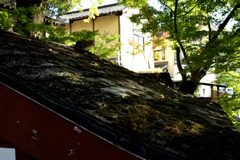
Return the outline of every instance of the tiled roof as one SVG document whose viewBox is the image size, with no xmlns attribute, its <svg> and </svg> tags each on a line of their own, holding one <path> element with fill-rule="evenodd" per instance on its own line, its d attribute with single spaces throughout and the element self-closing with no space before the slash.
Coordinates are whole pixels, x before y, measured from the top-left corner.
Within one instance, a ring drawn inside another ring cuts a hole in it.
<svg viewBox="0 0 240 160">
<path fill-rule="evenodd" d="M 225 159 L 232 160 L 239 159 L 240 155 L 240 135 L 236 130 L 232 123 L 220 105 L 203 100 L 200 100 L 192 96 L 183 94 L 171 89 L 155 80 L 137 74 L 121 67 L 117 66 L 90 53 L 79 49 L 55 43 L 0 30 L 0 83 L 7 85 L 43 105 L 47 108 L 53 110 L 60 115 L 71 120 L 98 135 L 110 141 L 114 144 L 132 152 L 145 159 L 152 160 L 165 159 L 169 160 L 178 159 L 202 160 L 203 159 Z"/>
<path fill-rule="evenodd" d="M 49 13 L 44 13 L 45 17 L 45 20 L 49 20 L 48 19 L 51 21 L 56 21 L 60 23 L 64 23 L 69 24 L 69 19 L 62 18 L 51 14 Z"/>
<path fill-rule="evenodd" d="M 102 6 L 98 8 L 99 12 L 99 15 L 114 14 L 114 13 L 124 11 L 125 8 L 126 10 L 126 7 L 122 5 L 115 4 L 112 4 L 108 5 Z M 90 13 L 89 10 L 90 9 L 85 9 L 87 10 L 83 10 L 83 12 L 76 11 L 72 12 L 66 13 L 60 16 L 61 18 L 66 19 L 72 20 L 75 19 L 83 19 L 88 17 Z"/>
</svg>

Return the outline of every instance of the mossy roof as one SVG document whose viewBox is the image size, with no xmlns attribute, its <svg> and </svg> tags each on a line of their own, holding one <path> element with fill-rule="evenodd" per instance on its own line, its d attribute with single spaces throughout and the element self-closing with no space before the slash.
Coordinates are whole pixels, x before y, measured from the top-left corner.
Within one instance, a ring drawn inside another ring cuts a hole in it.
<svg viewBox="0 0 240 160">
<path fill-rule="evenodd" d="M 45 41 L 13 33 L 0 30 L 0 82 L 4 83 L 19 91 L 49 108 L 70 119 L 110 141 L 147 159 L 184 159 L 238 159 L 240 156 L 240 136 L 225 113 L 219 105 L 204 100 L 200 100 L 190 95 L 179 93 L 154 80 L 137 74 L 121 67 L 115 65 L 92 54 L 82 50 L 48 41 Z"/>
</svg>

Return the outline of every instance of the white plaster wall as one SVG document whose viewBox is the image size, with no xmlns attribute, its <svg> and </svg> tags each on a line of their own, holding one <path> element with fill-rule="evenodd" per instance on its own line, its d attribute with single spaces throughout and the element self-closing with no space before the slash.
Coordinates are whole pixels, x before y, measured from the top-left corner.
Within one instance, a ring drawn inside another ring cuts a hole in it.
<svg viewBox="0 0 240 160">
<path fill-rule="evenodd" d="M 199 86 L 201 87 L 198 94 L 200 94 L 200 97 L 211 97 L 211 87 L 209 86 L 203 85 Z M 217 76 L 216 74 L 212 74 L 208 72 L 202 79 L 200 82 L 205 83 L 214 83 L 216 81 L 217 77 Z M 205 89 L 205 94 L 203 94 L 204 92 Z"/>
<path fill-rule="evenodd" d="M 173 51 L 170 47 L 167 47 L 165 50 L 165 57 L 168 62 L 168 71 L 171 77 L 174 77 L 174 70 L 175 72 L 174 63 L 175 63 L 174 60 L 175 53 Z"/>
<path fill-rule="evenodd" d="M 209 86 L 204 85 L 200 85 L 197 93 L 196 93 L 198 97 L 211 97 L 211 87 Z"/>
<path fill-rule="evenodd" d="M 174 79 L 174 76 L 178 73 L 175 73 L 175 69 L 176 71 L 174 64 L 175 63 L 174 60 L 175 52 L 170 48 L 172 47 L 168 47 L 164 49 L 165 53 L 165 60 L 160 60 L 163 62 L 168 62 L 168 71 L 172 79 L 173 77 Z M 162 50 L 162 47 L 160 46 L 156 47 L 155 46 L 155 50 Z"/>
<path fill-rule="evenodd" d="M 134 39 L 134 34 L 136 34 L 144 37 L 144 41 L 145 43 L 150 41 L 150 34 L 142 34 L 138 29 L 142 27 L 132 23 L 129 18 L 133 13 L 137 13 L 139 11 L 137 10 L 130 9 L 128 12 L 123 14 L 120 18 L 121 38 L 122 46 L 121 53 L 122 63 L 123 67 L 130 69 L 128 70 L 139 71 L 146 71 L 150 69 L 154 69 L 154 62 L 152 49 L 152 45 L 146 46 L 145 45 L 144 52 L 134 56 L 130 53 L 133 52 L 133 47 L 129 45 L 129 41 Z"/>
</svg>

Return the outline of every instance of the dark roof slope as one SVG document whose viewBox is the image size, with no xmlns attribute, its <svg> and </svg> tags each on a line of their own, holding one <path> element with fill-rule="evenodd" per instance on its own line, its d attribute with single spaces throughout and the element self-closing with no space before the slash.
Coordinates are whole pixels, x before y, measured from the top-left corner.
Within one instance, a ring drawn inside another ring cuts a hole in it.
<svg viewBox="0 0 240 160">
<path fill-rule="evenodd" d="M 179 93 L 151 79 L 146 78 L 135 73 L 114 65 L 91 54 L 86 51 L 79 50 L 63 45 L 51 42 L 36 39 L 0 30 L 0 82 L 7 84 L 17 90 L 51 109 L 100 135 L 116 144 L 137 154 L 147 159 L 238 159 L 240 156 L 240 134 L 235 130 L 233 125 L 220 106 Z"/>
<path fill-rule="evenodd" d="M 98 6 L 99 16 L 104 15 L 110 14 L 114 14 L 118 12 L 123 12 L 126 7 L 122 5 L 114 4 L 108 4 L 110 5 L 106 5 L 99 7 Z M 72 20 L 81 19 L 87 18 L 89 15 L 90 14 L 89 9 L 85 9 L 84 11 L 83 9 L 83 12 L 76 11 L 72 12 L 66 13 L 60 16 L 61 18 L 66 19 Z"/>
</svg>

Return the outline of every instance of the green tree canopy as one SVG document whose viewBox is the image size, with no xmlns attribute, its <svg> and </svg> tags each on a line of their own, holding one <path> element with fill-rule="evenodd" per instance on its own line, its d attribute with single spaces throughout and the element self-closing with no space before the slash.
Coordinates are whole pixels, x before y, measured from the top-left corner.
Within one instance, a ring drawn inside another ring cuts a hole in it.
<svg viewBox="0 0 240 160">
<path fill-rule="evenodd" d="M 39 6 L 43 7 L 42 8 L 45 12 L 56 13 L 63 13 L 71 11 L 74 8 L 78 5 L 81 6 L 81 0 L 16 0 L 18 8 L 19 7 L 27 7 L 35 5 Z M 91 0 L 91 1 L 93 4 L 93 8 L 96 8 L 98 4 L 101 4 L 103 0 Z"/>
<path fill-rule="evenodd" d="M 71 10 L 81 3 L 81 0 L 21 0 L 19 1 L 17 0 L 17 9 L 11 10 L 6 10 L 0 11 L 0 28 L 6 30 L 10 29 L 21 34 L 29 35 L 29 34 L 39 38 L 52 41 L 69 45 L 74 45 L 77 41 L 81 41 L 83 40 L 88 41 L 96 38 L 99 40 L 95 44 L 90 50 L 93 53 L 103 58 L 110 58 L 108 57 L 115 54 L 119 51 L 121 44 L 120 42 L 112 44 L 113 40 L 114 41 L 120 38 L 116 35 L 110 35 L 107 33 L 101 34 L 97 31 L 89 31 L 85 30 L 74 32 L 70 34 L 66 32 L 66 28 L 60 27 L 56 27 L 53 25 L 45 25 L 44 20 L 44 16 L 43 12 L 49 12 L 47 13 L 57 14 L 70 11 Z M 102 0 L 91 0 L 93 6 L 90 9 L 90 13 L 89 19 L 95 18 L 95 15 L 98 15 L 98 4 L 102 4 Z"/>
<path fill-rule="evenodd" d="M 36 6 L 39 12 L 33 14 L 32 12 L 28 13 L 29 18 L 30 17 L 33 17 L 34 23 L 43 23 L 44 19 L 44 15 L 43 12 L 54 14 L 54 15 L 57 14 L 65 13 L 70 11 L 77 6 L 81 6 L 81 0 L 16 0 L 18 9 L 19 8 L 23 7 L 26 8 Z M 99 3 L 101 5 L 103 1 L 104 0 L 91 0 L 92 4 L 93 4 L 91 8 L 90 9 L 90 14 L 88 20 L 89 20 L 96 17 L 94 16 L 97 15 L 98 17 L 98 10 L 97 8 Z"/>
<path fill-rule="evenodd" d="M 222 71 L 219 75 L 218 79 L 218 83 L 222 83 L 228 86 L 228 88 L 232 90 L 234 94 L 230 94 L 226 93 L 223 95 L 219 97 L 219 103 L 223 108 L 228 115 L 231 120 L 232 120 L 233 124 L 235 124 L 236 128 L 240 131 L 240 106 L 239 108 L 240 102 L 240 72 L 238 71 Z"/>
<path fill-rule="evenodd" d="M 160 8 L 153 7 L 143 2 L 144 5 L 138 5 L 140 8 L 140 13 L 131 17 L 132 21 L 143 25 L 142 32 L 150 32 L 153 36 L 157 36 L 162 31 L 170 33 L 169 34 L 168 40 L 171 41 L 171 46 L 176 52 L 177 65 L 182 78 L 182 82 L 178 90 L 188 93 L 193 94 L 200 81 L 212 67 L 217 67 L 219 63 L 223 64 L 228 63 L 229 60 L 234 60 L 236 56 L 238 57 L 240 41 L 239 37 L 240 25 L 239 19 L 240 19 L 240 0 L 158 0 Z M 235 21 L 231 31 L 227 31 L 226 28 L 232 21 Z M 143 20 L 147 18 L 147 22 Z"/>
</svg>

